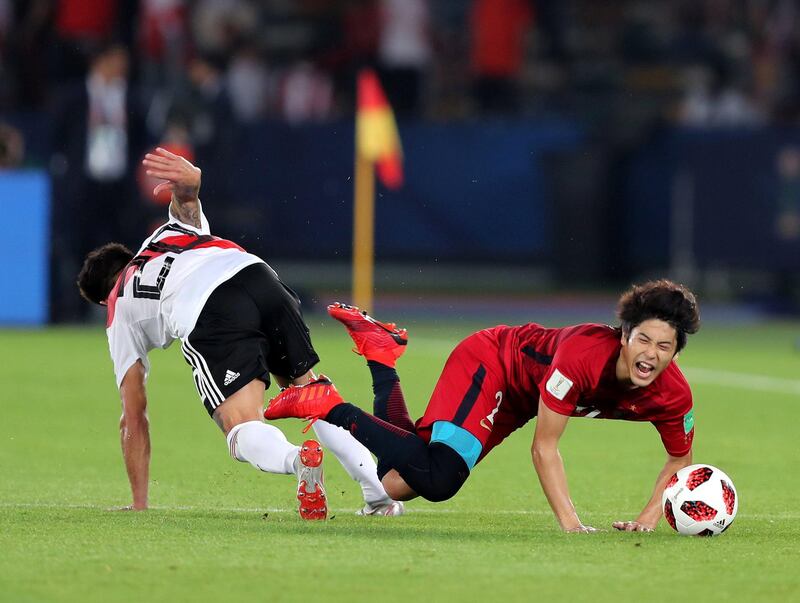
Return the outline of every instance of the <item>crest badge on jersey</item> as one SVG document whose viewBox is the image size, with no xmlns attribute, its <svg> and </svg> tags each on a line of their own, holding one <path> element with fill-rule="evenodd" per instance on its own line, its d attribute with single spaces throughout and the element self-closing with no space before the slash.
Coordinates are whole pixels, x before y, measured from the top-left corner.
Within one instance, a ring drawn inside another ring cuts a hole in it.
<svg viewBox="0 0 800 603">
<path fill-rule="evenodd" d="M 565 376 L 556 368 L 546 384 L 546 390 L 556 398 L 560 400 L 564 399 L 573 385 L 573 382 Z"/>
<path fill-rule="evenodd" d="M 685 434 L 689 434 L 692 430 L 694 426 L 693 408 L 684 416 L 684 428 Z"/>
</svg>

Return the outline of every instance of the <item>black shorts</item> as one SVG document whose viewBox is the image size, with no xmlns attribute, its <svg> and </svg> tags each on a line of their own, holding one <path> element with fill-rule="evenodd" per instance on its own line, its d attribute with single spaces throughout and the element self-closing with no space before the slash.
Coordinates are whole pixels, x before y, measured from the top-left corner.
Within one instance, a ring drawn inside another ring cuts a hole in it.
<svg viewBox="0 0 800 603">
<path fill-rule="evenodd" d="M 245 268 L 216 288 L 208 298 L 191 333 L 182 342 L 182 351 L 192 369 L 197 390 L 208 412 L 212 416 L 218 406 L 226 399 L 255 378 L 262 380 L 269 387 L 270 373 L 290 380 L 302 375 L 320 361 L 311 344 L 309 331 L 302 317 L 299 298 L 291 289 L 281 282 L 276 273 L 266 264 L 258 263 Z"/>
</svg>

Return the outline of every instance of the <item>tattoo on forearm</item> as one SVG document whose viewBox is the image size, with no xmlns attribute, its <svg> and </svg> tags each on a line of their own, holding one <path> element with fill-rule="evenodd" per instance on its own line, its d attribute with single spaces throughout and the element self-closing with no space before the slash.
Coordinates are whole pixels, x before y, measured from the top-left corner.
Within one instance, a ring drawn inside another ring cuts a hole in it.
<svg viewBox="0 0 800 603">
<path fill-rule="evenodd" d="M 199 201 L 195 200 L 188 202 L 182 203 L 173 197 L 171 204 L 171 207 L 174 214 L 180 221 L 198 228 L 202 227 L 199 208 Z"/>
</svg>

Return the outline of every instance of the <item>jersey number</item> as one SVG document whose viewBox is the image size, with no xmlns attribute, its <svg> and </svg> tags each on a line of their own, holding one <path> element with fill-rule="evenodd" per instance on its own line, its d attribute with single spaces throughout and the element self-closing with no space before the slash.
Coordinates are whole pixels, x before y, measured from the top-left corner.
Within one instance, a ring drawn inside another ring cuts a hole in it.
<svg viewBox="0 0 800 603">
<path fill-rule="evenodd" d="M 137 267 L 137 273 L 133 279 L 133 294 L 134 298 L 142 298 L 158 300 L 160 299 L 165 280 L 169 273 L 175 257 L 166 257 L 163 265 L 156 280 L 156 285 L 147 285 L 141 283 L 139 271 L 143 268 L 148 258 L 140 258 L 144 261 L 137 262 L 138 258 L 134 259 L 132 263 L 139 264 Z"/>
<path fill-rule="evenodd" d="M 497 400 L 497 404 L 495 408 L 485 418 L 480 421 L 480 425 L 486 429 L 491 432 L 494 422 L 494 418 L 497 413 L 502 402 L 503 395 L 503 391 L 497 391 L 495 395 L 495 399 Z"/>
</svg>

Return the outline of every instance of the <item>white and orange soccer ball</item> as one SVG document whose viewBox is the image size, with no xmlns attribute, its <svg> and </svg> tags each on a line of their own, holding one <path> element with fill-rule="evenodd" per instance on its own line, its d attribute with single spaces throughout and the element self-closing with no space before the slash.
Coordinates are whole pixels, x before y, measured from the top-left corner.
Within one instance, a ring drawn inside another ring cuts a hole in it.
<svg viewBox="0 0 800 603">
<path fill-rule="evenodd" d="M 681 469 L 669 479 L 662 496 L 662 508 L 668 524 L 679 533 L 684 535 L 717 536 L 729 528 L 737 513 L 739 500 L 733 482 L 725 473 L 713 466 L 701 464 L 695 464 Z"/>
</svg>

